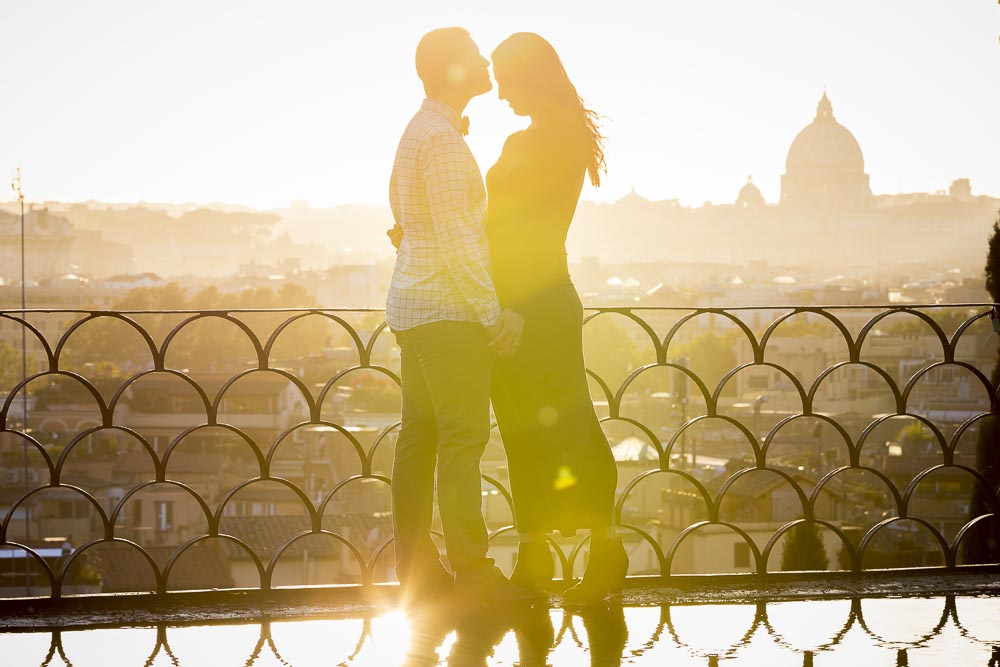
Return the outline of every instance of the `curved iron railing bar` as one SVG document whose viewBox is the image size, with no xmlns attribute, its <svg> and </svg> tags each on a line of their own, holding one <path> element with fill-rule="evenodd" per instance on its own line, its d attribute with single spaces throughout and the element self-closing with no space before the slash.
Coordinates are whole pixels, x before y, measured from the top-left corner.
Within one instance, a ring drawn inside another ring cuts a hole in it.
<svg viewBox="0 0 1000 667">
<path fill-rule="evenodd" d="M 316 509 L 306 494 L 294 484 L 284 478 L 267 475 L 249 479 L 241 482 L 224 494 L 213 517 L 214 522 L 209 525 L 219 526 L 226 506 L 237 493 L 253 484 L 265 482 L 275 482 L 290 489 L 294 495 L 299 498 L 307 512 L 312 526 L 317 526 L 318 517 Z"/>
<path fill-rule="evenodd" d="M 733 473 L 720 487 L 715 499 L 717 515 L 721 516 L 721 505 L 730 488 L 741 478 L 756 472 L 769 472 L 780 476 L 795 492 L 799 499 L 804 518 L 808 520 L 813 520 L 813 509 L 799 484 L 786 472 L 778 468 L 772 468 L 764 466 L 757 466 L 744 468 Z"/>
<path fill-rule="evenodd" d="M 199 311 L 194 315 L 174 326 L 166 336 L 160 349 L 162 364 L 166 370 L 166 357 L 173 341 L 187 326 L 200 320 L 210 321 L 210 318 L 216 318 L 231 323 L 241 330 L 247 337 L 257 357 L 256 362 L 258 368 L 263 369 L 267 367 L 267 361 L 264 355 L 263 347 L 253 330 L 244 322 L 234 317 L 230 313 L 237 311 L 222 310 L 224 311 Z M 258 311 L 243 311 L 247 312 L 260 312 Z"/>
<path fill-rule="evenodd" d="M 128 389 L 132 387 L 135 383 L 149 375 L 157 373 L 173 376 L 188 384 L 196 393 L 202 401 L 205 411 L 206 420 L 215 419 L 210 399 L 207 394 L 199 384 L 183 372 L 173 369 L 155 368 L 142 371 L 124 380 L 114 394 L 109 402 L 109 409 L 112 419 L 120 401 Z"/>
<path fill-rule="evenodd" d="M 35 560 L 42 569 L 48 580 L 50 590 L 54 590 L 54 586 L 56 574 L 42 556 L 41 556 L 31 547 L 23 543 L 14 541 L 9 543 L 5 538 L 0 540 L 0 548 L 11 547 L 9 548 L 19 549 Z"/>
<path fill-rule="evenodd" d="M 766 565 L 769 561 L 773 549 L 781 538 L 797 526 L 810 524 L 822 526 L 830 530 L 837 535 L 843 545 L 847 550 L 851 560 L 851 566 L 848 571 L 856 572 L 860 571 L 860 560 L 856 551 L 850 540 L 843 531 L 830 522 L 820 519 L 807 519 L 801 518 L 789 522 L 777 529 L 768 540 L 762 550 L 762 557 Z M 816 570 L 823 572 L 837 571 L 841 568 L 835 568 L 831 570 Z"/>
<path fill-rule="evenodd" d="M 66 656 L 62 646 L 61 631 L 53 629 L 48 652 L 39 667 L 48 667 L 58 651 L 65 667 L 72 667 L 72 664 Z"/>
<path fill-rule="evenodd" d="M 63 351 L 71 336 L 86 323 L 99 320 L 104 317 L 123 322 L 137 332 L 147 347 L 150 353 L 150 360 L 156 367 L 158 359 L 157 348 L 155 342 L 146 330 L 132 319 L 123 314 L 112 311 L 94 311 L 88 316 L 75 322 L 61 335 L 51 356 L 52 362 L 52 370 L 57 370 Z"/>
<path fill-rule="evenodd" d="M 168 485 L 177 487 L 189 494 L 199 506 L 204 514 L 209 536 L 217 532 L 217 527 L 213 522 L 212 512 L 203 498 L 187 484 L 175 480 L 163 479 L 143 481 L 127 491 L 113 509 L 106 525 L 106 539 L 115 539 L 115 529 L 119 515 L 128 501 L 143 490 L 154 485 Z"/>
<path fill-rule="evenodd" d="M 585 545 L 591 541 L 591 537 L 589 531 L 584 535 L 575 543 L 567 556 L 565 565 L 567 569 L 565 571 L 569 572 L 571 578 L 575 568 L 576 560 Z M 566 580 L 570 581 L 573 579 L 568 579 Z"/>
<path fill-rule="evenodd" d="M 331 379 L 326 382 L 318 395 L 316 400 L 317 410 L 321 412 L 322 406 L 326 399 L 329 392 L 340 380 L 349 375 L 361 371 L 374 371 L 382 374 L 394 381 L 399 386 L 401 386 L 401 380 L 397 375 L 388 369 L 375 365 L 369 365 L 367 366 L 353 366 L 342 370 L 335 374 Z"/>
<path fill-rule="evenodd" d="M 293 323 L 314 315 L 338 323 L 351 338 L 358 353 L 359 364 L 362 364 L 364 346 L 354 328 L 342 318 L 320 309 L 313 309 L 296 315 L 285 320 L 273 330 L 263 348 L 265 358 L 270 366 L 270 357 L 277 340 L 281 334 Z"/>
<path fill-rule="evenodd" d="M 841 333 L 847 346 L 848 359 L 853 361 L 859 357 L 856 351 L 854 338 L 843 322 L 822 308 L 812 307 L 796 307 L 792 311 L 778 317 L 766 328 L 761 338 L 760 345 L 762 357 L 766 354 L 766 346 L 778 326 L 792 317 L 802 314 L 813 314 L 821 317 L 832 323 L 837 330 Z"/>
<path fill-rule="evenodd" d="M 884 423 L 892 419 L 906 418 L 918 420 L 926 424 L 925 418 L 904 411 L 880 416 L 866 426 L 862 431 L 857 440 L 856 449 L 857 461 L 852 460 L 851 464 L 860 467 L 860 458 L 861 452 L 866 444 L 868 439 L 875 430 Z M 943 459 L 947 446 L 942 436 L 938 431 L 934 436 L 940 436 L 938 443 Z"/>
<path fill-rule="evenodd" d="M 212 403 L 208 424 L 216 425 L 222 402 L 228 392 L 237 382 L 250 375 L 260 373 L 274 373 L 290 381 L 298 390 L 307 404 L 311 417 L 318 419 L 318 410 L 308 389 L 300 379 L 285 370 L 265 368 L 251 368 L 239 372 L 232 376 L 221 386 Z"/>
<path fill-rule="evenodd" d="M 673 369 L 679 371 L 695 384 L 701 392 L 706 404 L 706 408 L 710 416 L 714 415 L 716 410 L 716 402 L 701 379 L 690 370 L 678 364 L 670 362 L 646 364 L 634 370 L 623 380 L 616 393 L 615 398 L 616 409 L 620 410 L 621 401 L 630 384 L 644 373 L 652 369 L 661 368 Z"/>
<path fill-rule="evenodd" d="M 951 558 L 950 547 L 940 533 L 924 519 L 917 517 L 901 516 L 899 517 L 889 517 L 877 523 L 870 528 L 862 538 L 859 544 L 858 549 L 859 557 L 863 563 L 865 553 L 868 545 L 877 533 L 891 524 L 902 521 L 912 521 L 921 525 L 927 529 L 937 542 L 940 548 L 942 559 L 946 567 L 954 568 L 954 562 L 951 562 Z"/>
<path fill-rule="evenodd" d="M 801 403 L 803 413 L 808 415 L 812 413 L 812 403 L 811 396 L 807 395 L 805 388 L 801 383 L 793 374 L 783 367 L 772 362 L 763 361 L 759 363 L 755 362 L 747 362 L 736 367 L 727 372 L 719 382 L 712 395 L 712 402 L 713 406 L 717 406 L 719 400 L 722 392 L 726 385 L 735 375 L 744 370 L 751 367 L 761 367 L 761 366 L 773 368 L 781 373 L 791 382 L 799 396 Z"/>
<path fill-rule="evenodd" d="M 929 325 L 932 331 L 938 338 L 941 345 L 942 354 L 945 361 L 952 361 L 953 354 L 947 337 L 939 325 L 930 316 L 913 306 L 891 308 L 872 317 L 862 328 L 857 339 L 858 352 L 859 356 L 863 351 L 863 347 L 869 333 L 880 321 L 894 314 L 907 314 L 917 317 Z"/>
<path fill-rule="evenodd" d="M 848 460 L 852 460 L 852 455 L 854 451 L 854 444 L 850 435 L 838 422 L 825 414 L 812 412 L 808 414 L 804 413 L 796 414 L 785 417 L 778 421 L 775 425 L 765 436 L 761 445 L 762 452 L 765 462 L 771 445 L 782 429 L 792 422 L 803 419 L 814 419 L 819 420 L 833 427 L 843 440 L 848 454 Z"/>
<path fill-rule="evenodd" d="M 7 312 L 0 311 L 0 318 L 9 320 L 20 323 L 22 326 L 27 328 L 32 333 L 44 350 L 46 357 L 47 365 L 50 371 L 56 369 L 56 361 L 51 347 L 40 330 L 32 324 L 22 317 L 15 317 L 7 314 Z"/>
<path fill-rule="evenodd" d="M 621 315 L 639 326 L 646 334 L 653 346 L 654 354 L 657 365 L 666 361 L 665 346 L 662 346 L 658 335 L 651 325 L 643 319 L 631 312 L 631 308 L 608 308 L 584 317 L 582 325 L 586 327 L 587 323 L 601 315 L 612 314 L 616 314 Z"/>
<path fill-rule="evenodd" d="M 197 543 L 211 539 L 224 539 L 232 542 L 242 549 L 250 556 L 252 561 L 258 566 L 258 572 L 260 575 L 261 571 L 259 558 L 253 550 L 247 544 L 237 537 L 215 531 L 207 534 L 198 535 L 192 538 L 180 545 L 174 550 L 164 566 L 162 580 L 163 590 L 158 592 L 163 595 L 169 591 L 167 587 L 169 576 L 177 562 L 186 552 L 194 547 Z"/>
<path fill-rule="evenodd" d="M 619 417 L 619 407 L 614 398 L 614 394 L 607 383 L 596 373 L 589 369 L 585 369 L 585 373 L 597 383 L 601 389 L 608 404 L 609 412 L 610 416 L 615 417 Z"/>
<path fill-rule="evenodd" d="M 68 484 L 61 483 L 57 484 L 51 484 L 34 488 L 17 498 L 8 510 L 3 520 L 4 532 L 4 537 L 6 540 L 6 535 L 16 510 L 33 496 L 54 489 L 68 489 L 81 495 L 97 509 L 98 515 L 102 522 L 106 534 L 108 534 L 108 517 L 104 510 L 93 496 L 86 490 L 74 485 Z"/>
<path fill-rule="evenodd" d="M 673 468 L 669 469 L 653 469 L 644 471 L 629 481 L 615 502 L 614 519 L 616 523 L 621 523 L 621 515 L 625 504 L 632 493 L 640 484 L 651 477 L 662 474 L 676 475 L 689 483 L 697 490 L 705 504 L 705 513 L 709 521 L 718 521 L 717 515 L 713 514 L 714 508 L 713 500 L 704 486 L 691 475 L 681 470 Z"/>
<path fill-rule="evenodd" d="M 743 434 L 753 453 L 755 462 L 759 467 L 763 467 L 763 451 L 757 441 L 756 437 L 747 427 L 737 420 L 727 415 L 722 414 L 706 415 L 699 415 L 690 419 L 680 426 L 671 436 L 664 449 L 665 456 L 670 456 L 677 441 L 687 430 L 693 427 L 697 423 L 711 419 L 717 419 L 730 424 Z"/>
<path fill-rule="evenodd" d="M 952 542 L 951 549 L 953 557 L 957 564 L 963 539 L 980 523 L 986 523 L 992 520 L 1000 522 L 1000 512 L 996 513 L 989 513 L 977 516 L 966 523 L 958 532 Z M 966 565 L 973 565 L 976 563 L 966 563 Z"/>
<path fill-rule="evenodd" d="M 0 409 L 0 425 L 4 431 L 9 430 L 6 426 L 6 422 L 10 407 L 17 395 L 22 389 L 26 390 L 27 386 L 35 380 L 53 375 L 71 378 L 83 386 L 95 400 L 101 419 L 101 423 L 106 426 L 111 426 L 111 416 L 100 392 L 84 377 L 74 372 L 61 370 L 39 372 L 23 379 L 13 386 Z"/>
<path fill-rule="evenodd" d="M 367 367 L 371 366 L 371 357 L 377 340 L 382 333 L 388 329 L 387 323 L 383 321 L 371 334 L 368 342 L 364 349 L 364 355 L 361 360 L 361 364 L 363 367 Z"/>
<path fill-rule="evenodd" d="M 6 428 L 0 428 L 0 434 L 9 433 L 12 437 L 16 437 L 24 440 L 23 445 L 32 447 L 42 456 L 49 473 L 49 483 L 52 483 L 55 473 L 54 462 L 42 443 L 28 433 L 15 430 L 10 430 Z M 0 532 L 1 537 L 3 532 Z"/>
<path fill-rule="evenodd" d="M 849 465 L 850 466 L 841 466 L 826 473 L 817 483 L 810 494 L 809 499 L 810 503 L 814 506 L 825 486 L 834 478 L 847 471 L 861 471 L 874 474 L 885 486 L 889 493 L 894 503 L 897 517 L 903 518 L 903 501 L 902 496 L 895 485 L 884 472 L 878 470 L 870 467 Z"/>
<path fill-rule="evenodd" d="M 957 470 L 967 473 L 972 476 L 973 482 L 978 484 L 989 493 L 984 499 L 994 511 L 1000 513 L 1000 501 L 992 495 L 992 490 L 989 483 L 981 473 L 967 466 L 954 464 L 942 463 L 923 470 L 916 474 L 907 486 L 903 495 L 904 507 L 907 511 L 910 500 L 917 487 L 924 479 L 941 470 Z"/>
<path fill-rule="evenodd" d="M 52 599 L 60 599 L 62 595 L 62 588 L 64 580 L 73 564 L 89 550 L 103 544 L 122 544 L 135 550 L 144 558 L 151 568 L 154 582 L 151 592 L 156 593 L 162 590 L 160 586 L 162 574 L 156 563 L 149 553 L 138 544 L 130 540 L 122 538 L 104 539 L 92 540 L 75 549 L 62 563 L 56 575 L 56 582 L 53 586 L 53 592 Z"/>
<path fill-rule="evenodd" d="M 556 557 L 559 561 L 559 565 L 563 581 L 572 581 L 572 572 L 568 566 L 568 559 L 562 548 L 550 534 L 546 533 L 545 538 L 550 550 L 554 550 Z M 507 525 L 493 530 L 488 533 L 488 541 L 491 545 L 494 539 L 506 533 L 516 531 L 516 527 L 512 525 Z"/>
<path fill-rule="evenodd" d="M 377 436 L 366 454 L 367 469 L 363 469 L 363 473 L 370 474 L 374 463 L 374 458 L 380 445 L 386 440 L 390 434 L 401 428 L 401 420 L 393 423 L 383 429 Z M 491 430 L 495 427 L 495 422 L 492 423 Z"/>
<path fill-rule="evenodd" d="M 272 577 L 280 559 L 286 551 L 296 542 L 306 537 L 314 535 L 323 535 L 331 537 L 348 548 L 359 567 L 361 574 L 361 586 L 372 586 L 373 573 L 367 561 L 352 541 L 335 532 L 320 528 L 319 530 L 301 531 L 286 539 L 273 553 L 265 571 L 266 580 L 262 584 L 262 590 L 272 590 Z"/>
<path fill-rule="evenodd" d="M 84 430 L 74 436 L 63 449 L 55 463 L 51 478 L 51 484 L 59 485 L 62 475 L 62 471 L 67 459 L 78 445 L 86 438 L 98 432 L 107 431 L 119 431 L 134 438 L 139 445 L 146 448 L 151 457 L 155 472 L 158 464 L 154 451 L 143 438 L 126 427 L 122 426 L 105 426 L 99 425 Z"/>
<path fill-rule="evenodd" d="M 962 423 L 956 430 L 952 437 L 949 447 L 953 454 L 957 449 L 962 437 L 965 433 L 974 424 L 989 417 L 1000 417 L 1000 414 L 988 413 L 984 412 L 971 417 Z"/>
<path fill-rule="evenodd" d="M 481 473 L 480 478 L 497 489 L 499 493 L 505 500 L 513 517 L 514 511 L 514 502 L 511 494 L 499 480 L 489 475 Z"/>
<path fill-rule="evenodd" d="M 859 437 L 858 444 L 859 451 L 863 447 L 871 433 L 879 426 L 890 419 L 902 417 L 912 419 L 920 423 L 929 429 L 937 445 L 942 456 L 942 460 L 950 464 L 952 457 L 952 451 L 948 444 L 944 435 L 936 425 L 930 420 L 924 416 L 913 413 L 905 412 L 881 416 L 864 429 Z"/>
<path fill-rule="evenodd" d="M 723 526 L 730 529 L 742 538 L 747 545 L 754 559 L 754 570 L 757 575 L 766 575 L 766 563 L 761 563 L 761 554 L 755 542 L 746 531 L 730 522 L 709 520 L 694 523 L 682 530 L 674 540 L 670 547 L 665 553 L 666 576 L 676 576 L 671 571 L 674 556 L 682 543 L 689 536 L 706 526 L 715 525 Z"/>
<path fill-rule="evenodd" d="M 852 365 L 863 366 L 871 369 L 885 381 L 891 393 L 894 400 L 897 412 L 905 412 L 905 405 L 903 404 L 902 395 L 897 385 L 890 375 L 882 368 L 870 362 L 860 361 L 857 362 L 849 361 L 847 362 L 839 362 L 821 371 L 813 383 L 808 392 L 810 411 L 810 415 L 818 392 L 824 380 L 838 370 Z"/>
<path fill-rule="evenodd" d="M 331 428 L 345 437 L 354 449 L 358 456 L 363 475 L 367 473 L 365 467 L 366 455 L 362 446 L 355 436 L 346 428 L 339 424 L 325 420 L 315 420 L 317 421 L 300 422 L 286 429 L 280 433 L 269 447 L 266 455 L 262 455 L 262 463 L 266 464 L 266 470 L 269 472 L 275 456 L 283 441 L 299 429 L 311 426 L 323 426 Z"/>
<path fill-rule="evenodd" d="M 267 475 L 267 470 L 263 454 L 255 441 L 239 427 L 226 423 L 203 423 L 188 428 L 173 438 L 167 447 L 162 458 L 163 476 L 165 480 L 170 458 L 175 450 L 181 446 L 187 438 L 198 431 L 210 429 L 219 429 L 227 431 L 235 435 L 246 444 L 256 460 L 258 465 L 258 475 Z"/>
<path fill-rule="evenodd" d="M 624 416 L 612 417 L 609 416 L 598 419 L 600 424 L 604 424 L 612 421 L 629 424 L 643 433 L 647 438 L 652 446 L 656 451 L 659 459 L 658 463 L 662 469 L 667 469 L 669 465 L 665 458 L 665 451 L 661 442 L 652 429 L 636 419 Z"/>
<path fill-rule="evenodd" d="M 933 369 L 944 366 L 957 367 L 967 370 L 982 384 L 990 401 L 990 413 L 1000 413 L 1000 400 L 997 396 L 997 387 L 993 387 L 989 379 L 978 369 L 967 362 L 951 360 L 935 362 L 915 372 L 908 381 L 901 392 L 905 406 L 910 394 L 920 380 Z"/>
<path fill-rule="evenodd" d="M 670 345 L 680 328 L 696 317 L 707 314 L 712 315 L 718 315 L 729 320 L 743 332 L 751 346 L 755 362 L 763 362 L 762 353 L 759 342 L 752 330 L 740 319 L 725 309 L 711 308 L 702 308 L 683 316 L 671 327 L 663 340 L 662 347 L 666 356 Z M 631 310 L 642 310 L 637 307 Z M 774 310 L 771 306 L 768 310 Z M 663 310 L 674 310 L 669 308 Z"/>
<path fill-rule="evenodd" d="M 973 316 L 971 316 L 956 329 L 950 340 L 950 347 L 954 359 L 954 355 L 957 351 L 957 346 L 962 336 L 975 322 L 981 319 L 986 318 L 991 316 L 991 310 L 986 310 Z"/>
<path fill-rule="evenodd" d="M 326 511 L 328 505 L 341 489 L 358 480 L 371 479 L 377 480 L 383 483 L 391 489 L 392 484 L 391 478 L 377 474 L 356 474 L 348 477 L 334 485 L 326 494 L 323 499 L 317 506 L 317 516 L 319 516 L 321 521 Z"/>
<path fill-rule="evenodd" d="M 647 531 L 633 524 L 627 523 L 616 523 L 617 527 L 624 530 L 633 532 L 649 545 L 657 559 L 657 563 L 659 568 L 661 577 L 670 577 L 669 571 L 666 568 L 665 554 L 656 539 Z"/>
</svg>

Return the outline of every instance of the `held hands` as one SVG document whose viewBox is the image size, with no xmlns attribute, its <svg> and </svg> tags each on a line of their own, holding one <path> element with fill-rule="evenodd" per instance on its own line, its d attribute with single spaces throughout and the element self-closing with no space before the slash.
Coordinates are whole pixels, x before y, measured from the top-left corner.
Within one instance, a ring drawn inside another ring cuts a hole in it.
<svg viewBox="0 0 1000 667">
<path fill-rule="evenodd" d="M 519 313 L 508 308 L 502 310 L 498 323 L 487 329 L 492 339 L 489 345 L 499 357 L 508 357 L 513 355 L 517 350 L 523 336 L 525 320 Z"/>
<path fill-rule="evenodd" d="M 398 250 L 401 244 L 403 236 L 403 229 L 400 224 L 396 223 L 392 228 L 386 231 L 386 234 L 393 246 Z"/>
</svg>

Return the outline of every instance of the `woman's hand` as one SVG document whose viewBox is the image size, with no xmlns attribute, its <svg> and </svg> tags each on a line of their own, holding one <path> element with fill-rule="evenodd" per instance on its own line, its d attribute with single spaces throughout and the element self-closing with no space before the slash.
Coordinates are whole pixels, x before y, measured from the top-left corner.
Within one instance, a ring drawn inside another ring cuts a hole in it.
<svg viewBox="0 0 1000 667">
<path fill-rule="evenodd" d="M 401 244 L 403 237 L 403 227 L 397 223 L 391 228 L 385 232 L 394 247 L 398 250 Z"/>
<path fill-rule="evenodd" d="M 515 354 L 523 336 L 525 320 L 519 313 L 508 308 L 504 308 L 501 313 L 497 326 L 497 331 L 494 338 L 488 345 L 501 357 L 508 357 Z"/>
</svg>

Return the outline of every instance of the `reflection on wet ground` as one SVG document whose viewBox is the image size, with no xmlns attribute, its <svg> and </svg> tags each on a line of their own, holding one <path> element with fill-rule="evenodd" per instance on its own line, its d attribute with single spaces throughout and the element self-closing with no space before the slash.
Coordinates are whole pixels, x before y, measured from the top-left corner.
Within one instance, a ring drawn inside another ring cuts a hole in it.
<svg viewBox="0 0 1000 667">
<path fill-rule="evenodd" d="M 350 665 L 355 666 L 503 666 L 537 667 L 568 665 L 776 665 L 853 664 L 859 666 L 937 664 L 1000 666 L 1000 597 L 947 596 L 922 598 L 878 598 L 776 602 L 642 606 L 603 605 L 577 610 L 543 608 L 516 612 L 466 610 L 461 613 L 405 614 L 397 611 L 350 617 L 189 626 L 167 625 L 67 631 L 0 633 L 0 655 L 5 665 L 103 666 L 132 665 L 189 667 Z"/>
</svg>

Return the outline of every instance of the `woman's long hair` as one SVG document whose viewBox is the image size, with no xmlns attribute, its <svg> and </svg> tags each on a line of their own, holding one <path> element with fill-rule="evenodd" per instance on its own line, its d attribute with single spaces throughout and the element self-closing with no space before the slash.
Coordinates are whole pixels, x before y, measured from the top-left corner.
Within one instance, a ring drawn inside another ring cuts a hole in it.
<svg viewBox="0 0 1000 667">
<path fill-rule="evenodd" d="M 595 186 L 600 186 L 600 173 L 606 170 L 604 155 L 604 138 L 599 129 L 597 113 L 587 107 L 570 80 L 558 55 L 550 43 L 536 33 L 520 32 L 512 35 L 495 48 L 492 54 L 495 69 L 499 66 L 517 80 L 517 85 L 523 86 L 542 97 L 551 99 L 553 103 L 579 117 L 581 127 L 589 136 L 591 148 L 587 168 L 591 183 Z"/>
</svg>

